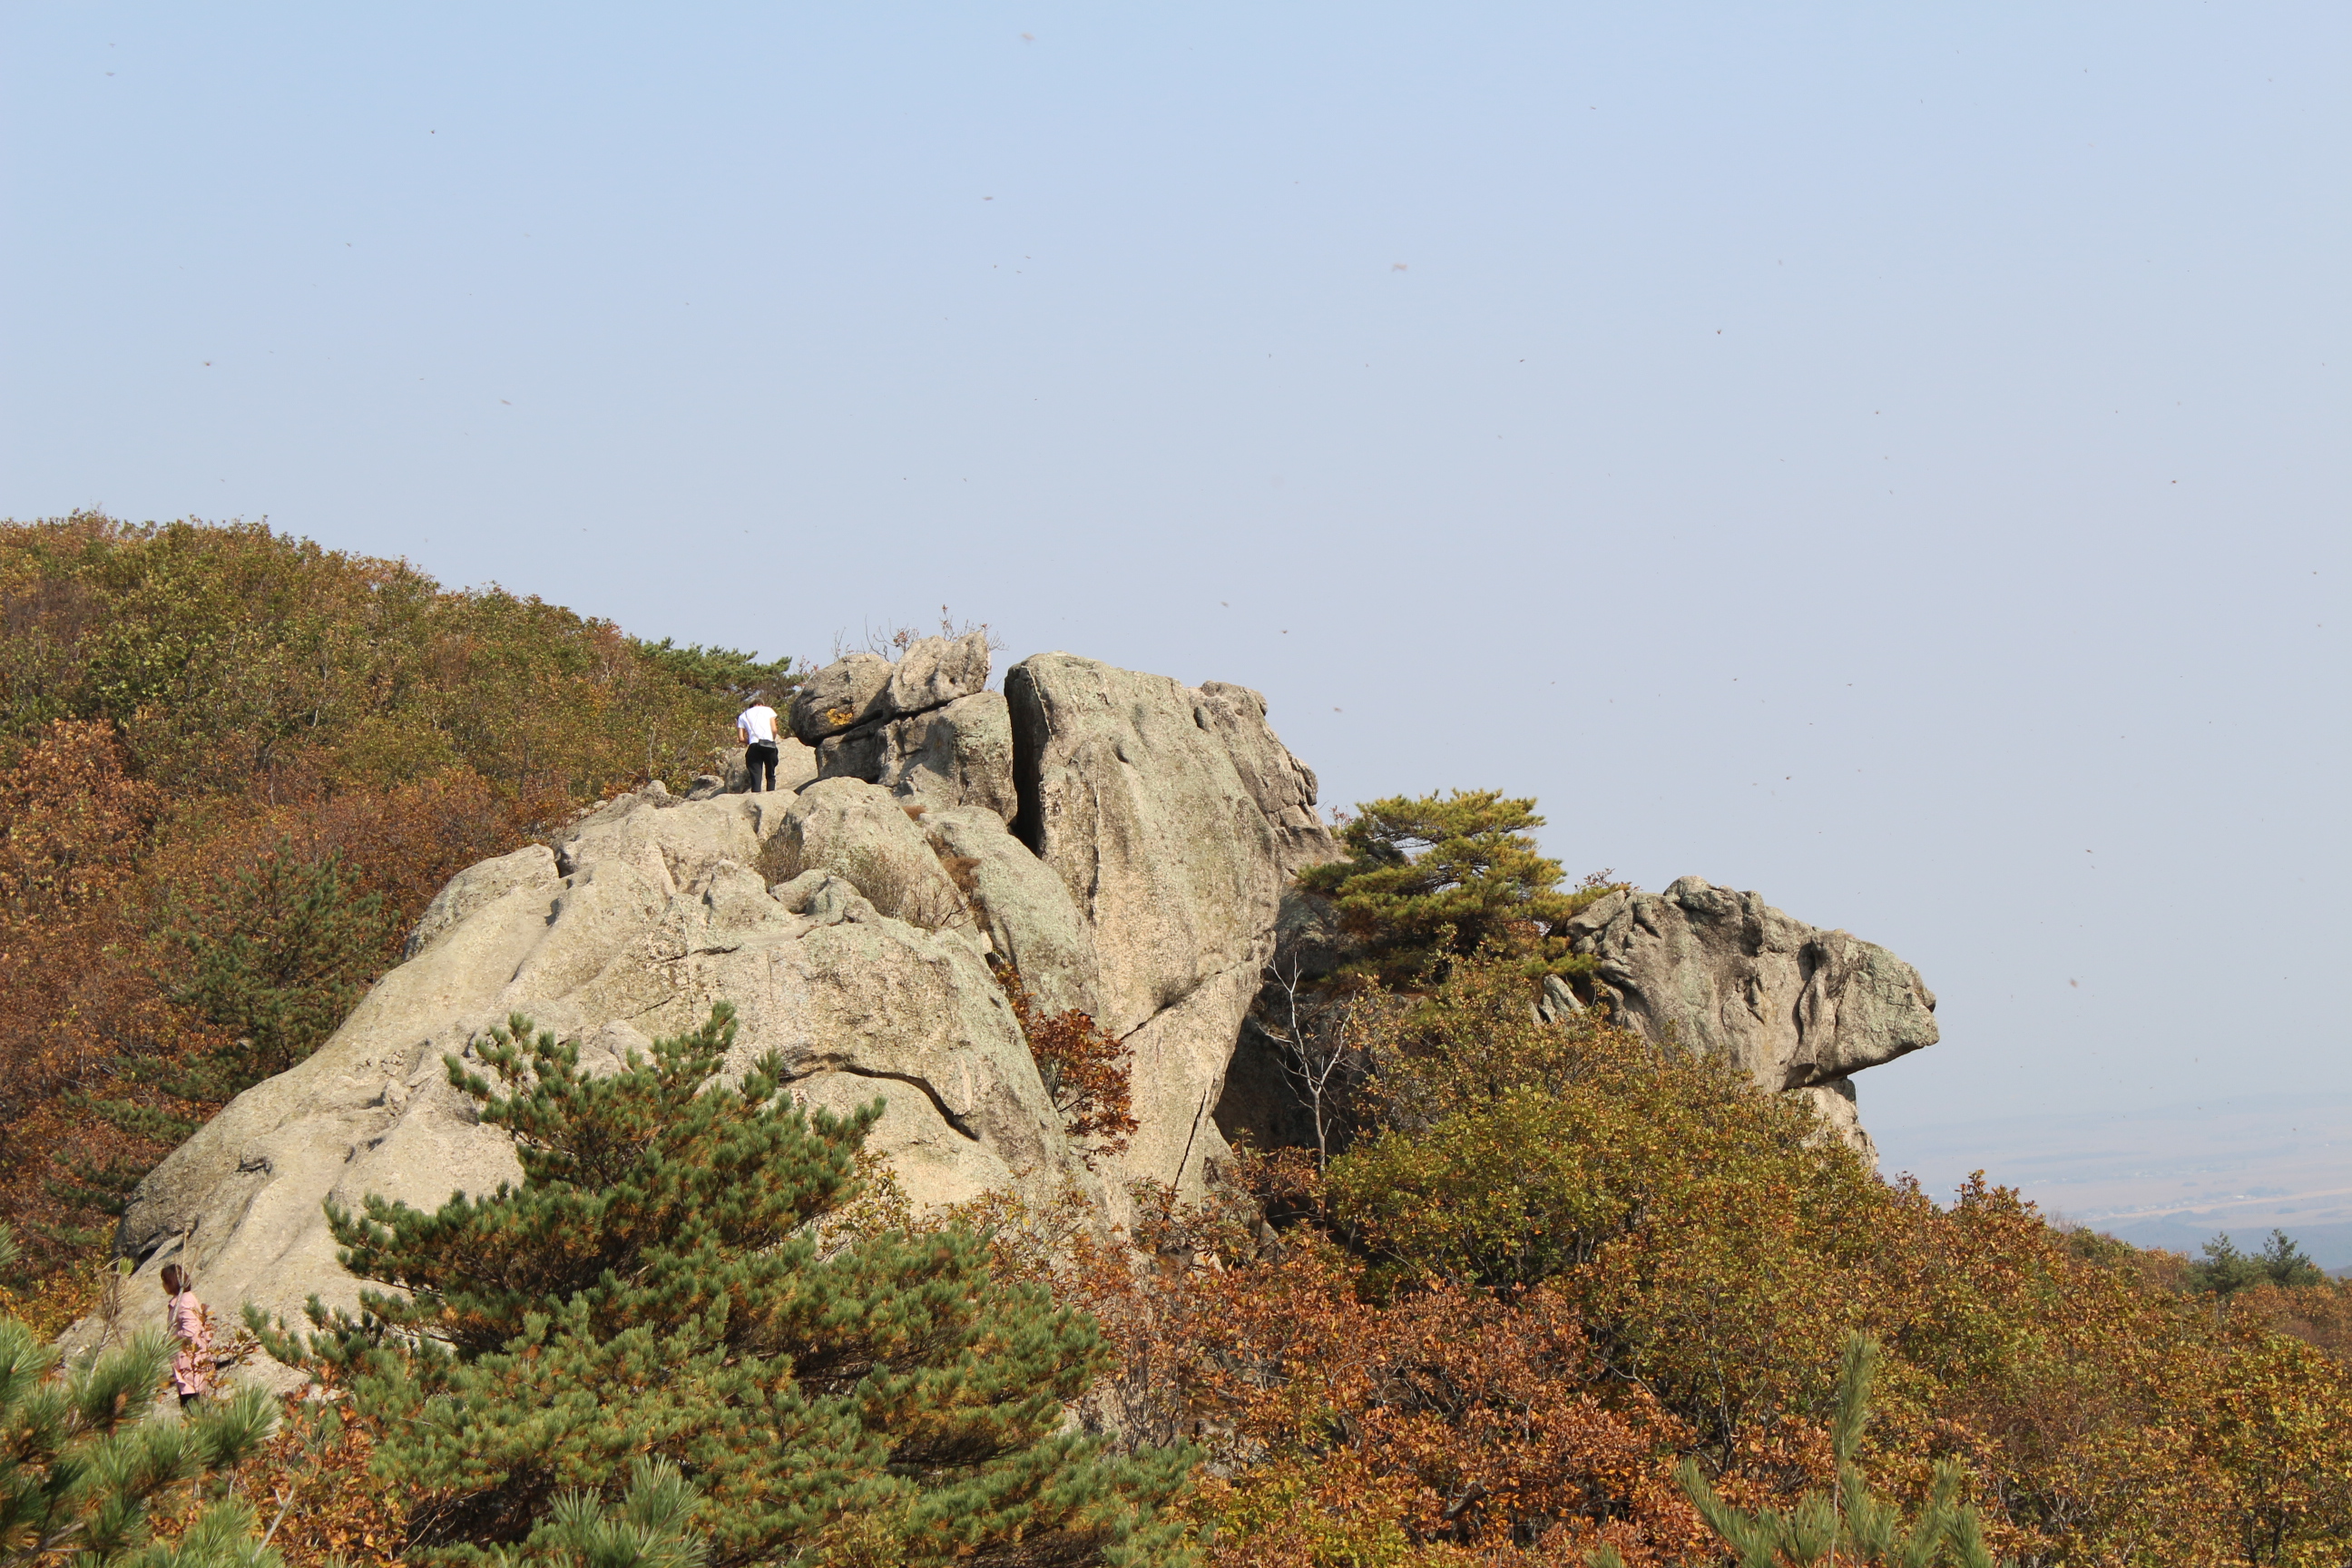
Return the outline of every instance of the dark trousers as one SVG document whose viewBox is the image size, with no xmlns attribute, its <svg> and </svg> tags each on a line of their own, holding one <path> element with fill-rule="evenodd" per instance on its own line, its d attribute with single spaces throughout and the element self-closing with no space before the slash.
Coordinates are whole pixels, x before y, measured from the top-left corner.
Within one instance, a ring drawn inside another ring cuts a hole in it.
<svg viewBox="0 0 2352 1568">
<path fill-rule="evenodd" d="M 745 757 L 748 776 L 747 788 L 751 793 L 763 793 L 774 790 L 779 752 L 776 743 L 772 742 L 754 742 L 747 747 Z"/>
</svg>

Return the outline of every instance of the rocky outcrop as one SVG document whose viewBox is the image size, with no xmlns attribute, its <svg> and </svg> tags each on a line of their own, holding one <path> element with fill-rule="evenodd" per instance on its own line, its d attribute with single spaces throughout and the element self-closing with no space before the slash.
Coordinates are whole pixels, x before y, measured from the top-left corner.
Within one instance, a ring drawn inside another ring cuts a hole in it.
<svg viewBox="0 0 2352 1568">
<path fill-rule="evenodd" d="M 934 639 L 898 661 L 848 659 L 818 673 L 794 706 L 795 730 L 828 744 L 865 732 L 878 737 L 877 778 L 835 773 L 787 793 L 672 799 L 658 784 L 593 809 L 559 837 L 463 871 L 427 908 L 406 953 L 313 1058 L 242 1095 L 143 1181 L 125 1212 L 117 1245 L 150 1276 L 170 1260 L 192 1266 L 219 1312 L 247 1300 L 292 1318 L 310 1294 L 350 1307 L 358 1287 L 337 1265 L 321 1204 L 355 1207 L 371 1192 L 425 1207 L 515 1177 L 511 1144 L 447 1084 L 443 1062 L 517 1012 L 577 1043 L 586 1062 L 614 1061 L 731 1002 L 741 1022 L 729 1072 L 776 1050 L 803 1101 L 842 1111 L 880 1097 L 888 1106 L 870 1142 L 919 1205 L 950 1205 L 1000 1188 L 1045 1192 L 1075 1181 L 1111 1223 L 1127 1216 L 1126 1182 L 1140 1177 L 1195 1191 L 1223 1142 L 1209 1120 L 1292 873 L 1331 849 L 1314 816 L 1314 781 L 1265 727 L 1263 700 L 1239 688 L 1184 686 L 1055 654 L 1015 667 L 1005 694 L 987 694 L 984 641 Z M 1071 1147 L 990 965 L 1011 963 L 1046 1007 L 1085 1009 L 1127 1038 L 1141 1131 L 1123 1156 L 1093 1170 Z M 1036 805 L 1026 837 L 1015 837 L 1018 735 Z"/>
<path fill-rule="evenodd" d="M 919 822 L 947 857 L 966 861 L 974 887 L 971 904 L 993 952 L 1013 964 L 1035 1000 L 1051 1014 L 1075 1009 L 1094 1016 L 1099 1012 L 1093 930 L 1076 908 L 1061 879 L 1006 829 L 1002 816 L 982 806 L 926 809 Z"/>
<path fill-rule="evenodd" d="M 1100 1024 L 1129 1044 L 1139 1121 L 1127 1172 L 1187 1186 L 1199 1181 L 1202 1163 L 1227 1152 L 1213 1117 L 1241 1020 L 1262 983 L 1284 894 L 1298 869 L 1338 852 L 1315 814 L 1315 779 L 1265 728 L 1263 699 L 1242 689 L 1213 684 L 1195 690 L 1165 677 L 1138 674 L 1061 653 L 1030 658 L 1008 674 L 1019 807 L 1013 829 L 1060 879 L 1095 937 Z"/>
<path fill-rule="evenodd" d="M 939 865 L 898 804 L 876 787 L 846 780 L 803 795 L 730 795 L 691 804 L 625 796 L 579 823 L 554 853 L 537 846 L 464 872 L 436 901 L 413 956 L 377 984 L 324 1047 L 305 1062 L 242 1095 L 141 1184 L 122 1219 L 118 1247 L 152 1269 L 173 1258 L 193 1265 L 218 1309 L 247 1300 L 292 1317 L 314 1290 L 333 1305 L 356 1300 L 322 1222 L 322 1201 L 353 1207 L 370 1192 L 430 1207 L 457 1190 L 484 1191 L 518 1171 L 507 1136 L 477 1124 L 469 1103 L 447 1085 L 442 1061 L 516 1011 L 580 1044 L 586 1060 L 610 1059 L 698 1022 L 716 1000 L 733 1003 L 742 1022 L 729 1072 L 772 1049 L 783 1055 L 800 1099 L 838 1111 L 881 1098 L 889 1106 L 870 1143 L 927 1203 L 952 1203 L 993 1189 L 1088 1178 L 1071 1152 L 976 935 L 892 920 L 822 862 L 916 850 L 934 876 Z M 812 868 L 772 890 L 753 869 L 769 840 L 788 830 L 803 837 Z"/>
<path fill-rule="evenodd" d="M 1764 1089 L 1804 1092 L 1826 1122 L 1867 1152 L 1872 1150 L 1858 1120 L 1851 1075 L 1936 1043 L 1935 999 L 1915 968 L 1885 950 L 1840 931 L 1825 931 L 1795 921 L 1751 892 L 1735 892 L 1687 876 L 1660 893 L 1615 892 L 1579 914 L 1568 926 L 1575 950 L 1598 960 L 1590 992 L 1622 1019 L 1655 1038 L 1669 1038 L 1727 1058 Z"/>
<path fill-rule="evenodd" d="M 1226 1147 L 1217 1115 L 1255 1096 L 1267 1116 L 1223 1122 L 1273 1142 L 1297 1136 L 1274 1046 L 1245 1022 L 1279 936 L 1318 952 L 1330 944 L 1318 903 L 1294 891 L 1296 873 L 1337 853 L 1316 811 L 1316 778 L 1275 737 L 1257 693 L 1213 682 L 1197 688 L 1058 653 L 1026 659 L 991 694 L 984 638 L 918 642 L 898 663 L 859 655 L 817 672 L 794 703 L 793 723 L 824 773 L 794 792 L 673 799 L 657 784 L 588 811 L 554 841 L 481 863 L 455 877 L 422 916 L 405 955 L 311 1058 L 240 1096 L 141 1184 L 122 1218 L 118 1245 L 150 1277 L 168 1260 L 191 1264 L 219 1312 L 246 1301 L 292 1317 L 309 1295 L 352 1306 L 358 1287 L 338 1266 L 320 1209 L 376 1194 L 425 1206 L 514 1178 L 512 1146 L 447 1085 L 443 1062 L 518 1012 L 609 1064 L 731 1002 L 741 1022 L 729 1072 L 776 1051 L 803 1101 L 836 1110 L 885 1100 L 872 1142 L 918 1205 L 942 1206 L 1006 1188 L 1042 1194 L 1075 1182 L 1107 1224 L 1129 1218 L 1129 1183 L 1147 1180 L 1194 1194 Z M 1583 994 L 1554 985 L 1538 1004 L 1554 1017 L 1603 1001 L 1639 1027 L 1727 1056 L 1768 1088 L 1806 1093 L 1856 1140 L 1850 1074 L 1934 1041 L 1933 1000 L 1907 964 L 1844 933 L 1806 927 L 1744 895 L 1685 878 L 1661 895 L 1616 893 L 1580 916 L 1573 935 L 1599 964 Z M 1085 1010 L 1127 1045 L 1139 1130 L 1123 1155 L 1088 1163 L 1070 1143 L 992 970 L 1010 963 L 1045 1008 Z"/>
<path fill-rule="evenodd" d="M 1011 721 L 1006 699 L 1002 693 L 981 692 L 882 727 L 874 781 L 905 798 L 935 806 L 975 806 L 988 809 L 1007 822 L 1016 814 Z"/>
<path fill-rule="evenodd" d="M 794 731 L 816 748 L 818 778 L 853 778 L 882 785 L 908 800 L 935 806 L 981 805 L 1009 820 L 1015 809 L 1011 726 L 1005 697 L 984 689 L 990 670 L 984 632 L 958 638 L 925 638 L 910 645 L 896 666 L 873 655 L 855 655 L 816 673 L 793 700 Z"/>
</svg>

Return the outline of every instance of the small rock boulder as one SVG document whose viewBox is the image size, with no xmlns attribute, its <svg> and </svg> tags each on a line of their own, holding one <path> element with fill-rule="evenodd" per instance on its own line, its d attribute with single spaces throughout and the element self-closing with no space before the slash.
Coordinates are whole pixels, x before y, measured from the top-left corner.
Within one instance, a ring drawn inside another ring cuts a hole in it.
<svg viewBox="0 0 2352 1568">
<path fill-rule="evenodd" d="M 1011 722 L 1007 701 L 1002 693 L 982 692 L 955 700 L 934 710 L 887 723 L 878 731 L 879 745 L 874 761 L 875 781 L 902 797 L 936 807 L 977 806 L 990 810 L 1007 822 L 1016 814 Z"/>
<path fill-rule="evenodd" d="M 894 673 L 891 661 L 871 653 L 851 653 L 813 673 L 794 694 L 788 717 L 793 735 L 813 747 L 826 738 L 882 717 L 882 702 Z"/>
<path fill-rule="evenodd" d="M 962 637 L 922 638 L 911 643 L 895 662 L 872 653 L 853 653 L 814 673 L 794 696 L 789 715 L 793 733 L 813 747 L 834 737 L 939 707 L 984 689 L 991 671 L 986 633 L 976 631 Z"/>
<path fill-rule="evenodd" d="M 883 788 L 859 780 L 835 778 L 816 781 L 789 800 L 770 860 L 792 875 L 815 870 L 829 871 L 854 885 L 885 914 L 929 929 L 971 925 L 963 899 L 903 803 Z"/>
</svg>

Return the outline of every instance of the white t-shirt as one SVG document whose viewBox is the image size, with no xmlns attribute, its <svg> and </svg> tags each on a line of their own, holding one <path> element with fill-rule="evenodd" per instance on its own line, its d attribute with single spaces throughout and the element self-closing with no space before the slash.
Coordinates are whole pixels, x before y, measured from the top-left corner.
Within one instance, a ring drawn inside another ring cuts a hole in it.
<svg viewBox="0 0 2352 1568">
<path fill-rule="evenodd" d="M 777 739 L 775 725 L 777 715 L 774 710 L 763 703 L 754 703 L 739 715 L 738 723 L 740 729 L 748 735 L 752 742 L 774 743 Z"/>
</svg>

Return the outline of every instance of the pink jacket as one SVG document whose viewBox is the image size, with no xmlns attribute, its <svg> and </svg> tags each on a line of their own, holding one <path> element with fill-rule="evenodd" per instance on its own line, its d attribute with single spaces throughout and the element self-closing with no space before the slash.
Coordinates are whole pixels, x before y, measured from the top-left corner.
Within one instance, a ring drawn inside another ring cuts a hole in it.
<svg viewBox="0 0 2352 1568">
<path fill-rule="evenodd" d="M 193 1290 L 184 1290 L 167 1300 L 170 1331 L 182 1346 L 172 1365 L 172 1387 L 176 1394 L 189 1396 L 210 1394 L 212 1338 L 205 1308 Z"/>
</svg>

